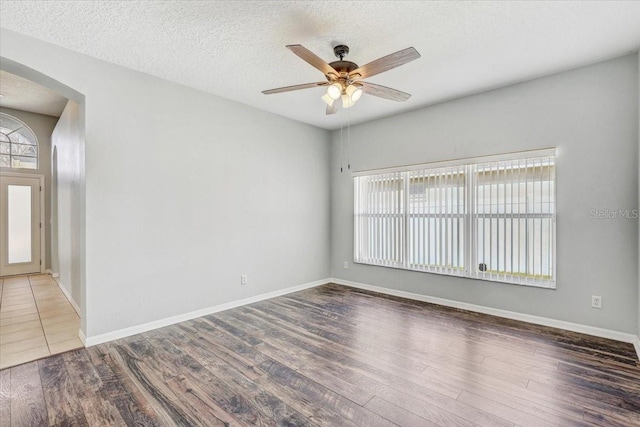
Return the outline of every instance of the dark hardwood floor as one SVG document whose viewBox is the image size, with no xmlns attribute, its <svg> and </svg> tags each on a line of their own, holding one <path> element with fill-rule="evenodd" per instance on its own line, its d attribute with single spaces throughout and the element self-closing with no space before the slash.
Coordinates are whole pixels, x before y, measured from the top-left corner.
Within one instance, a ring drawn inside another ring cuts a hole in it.
<svg viewBox="0 0 640 427">
<path fill-rule="evenodd" d="M 599 338 L 332 285 L 325 285 L 94 347 L 73 351 L 0 371 L 0 425 L 71 426 L 155 425 L 270 426 L 324 425 L 331 426 L 571 426 L 575 425 L 640 426 L 640 366 L 632 345 Z"/>
</svg>

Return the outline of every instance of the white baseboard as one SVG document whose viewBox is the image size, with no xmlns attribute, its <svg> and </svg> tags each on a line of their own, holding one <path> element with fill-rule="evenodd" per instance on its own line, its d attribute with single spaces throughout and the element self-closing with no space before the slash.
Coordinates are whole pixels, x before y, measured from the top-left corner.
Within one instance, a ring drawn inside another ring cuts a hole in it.
<svg viewBox="0 0 640 427">
<path fill-rule="evenodd" d="M 137 334 L 160 328 L 204 316 L 276 297 L 329 283 L 329 279 L 323 279 L 271 292 L 206 308 L 134 326 L 95 336 L 86 337 L 84 341 L 86 347 L 92 346 Z"/>
<path fill-rule="evenodd" d="M 499 309 L 451 300 L 387 288 L 335 278 L 329 279 L 333 283 L 399 297 L 455 308 L 516 320 L 539 325 L 552 327 L 585 334 L 634 344 L 637 355 L 640 361 L 640 343 L 637 336 L 631 334 L 553 319 Z"/>
<path fill-rule="evenodd" d="M 59 287 L 76 312 L 80 317 L 81 315 L 81 311 L 78 305 L 73 298 L 68 290 L 63 286 L 58 277 L 58 273 L 52 273 L 51 275 L 52 277 Z"/>
</svg>

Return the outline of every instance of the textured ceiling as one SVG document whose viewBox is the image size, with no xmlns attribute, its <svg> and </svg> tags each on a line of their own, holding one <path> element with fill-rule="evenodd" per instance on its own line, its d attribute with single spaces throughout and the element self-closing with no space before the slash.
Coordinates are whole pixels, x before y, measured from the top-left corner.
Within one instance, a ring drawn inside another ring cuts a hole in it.
<svg viewBox="0 0 640 427">
<path fill-rule="evenodd" d="M 532 1 L 524 2 L 492 2 L 310 1 L 11 1 L 1 0 L 0 5 L 0 26 L 86 54 L 324 128 L 335 129 L 348 119 L 354 124 L 449 99 L 572 68 L 636 51 L 640 44 L 640 2 L 593 1 L 589 2 Z M 333 59 L 332 46 L 345 43 L 352 49 L 348 59 L 361 65 L 382 56 L 413 45 L 421 53 L 422 58 L 394 70 L 372 77 L 369 81 L 412 93 L 413 97 L 403 104 L 364 95 L 356 106 L 335 116 L 325 117 L 321 88 L 267 96 L 260 93 L 264 89 L 323 80 L 322 74 L 285 49 L 286 44 L 302 44 L 329 62 Z"/>
<path fill-rule="evenodd" d="M 59 94 L 31 81 L 7 72 L 3 70 L 0 70 L 0 103 L 0 107 L 4 107 L 41 114 L 58 117 L 62 114 L 68 100 Z"/>
</svg>

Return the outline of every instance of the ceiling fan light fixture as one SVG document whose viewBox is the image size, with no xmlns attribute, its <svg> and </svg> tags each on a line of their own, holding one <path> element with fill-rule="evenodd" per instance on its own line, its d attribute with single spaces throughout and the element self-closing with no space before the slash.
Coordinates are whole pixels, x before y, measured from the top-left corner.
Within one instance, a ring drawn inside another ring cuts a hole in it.
<svg viewBox="0 0 640 427">
<path fill-rule="evenodd" d="M 355 85 L 350 85 L 346 88 L 345 92 L 350 98 L 353 103 L 357 102 L 361 97 L 363 93 L 362 89 L 359 87 Z"/>
<path fill-rule="evenodd" d="M 340 83 L 336 82 L 328 86 L 327 90 L 326 95 L 330 97 L 331 99 L 336 100 L 340 98 L 342 94 L 342 86 Z"/>
<path fill-rule="evenodd" d="M 328 104 L 329 107 L 333 106 L 333 103 L 336 101 L 331 97 L 330 97 L 328 93 L 325 93 L 321 98 L 324 102 Z"/>
</svg>

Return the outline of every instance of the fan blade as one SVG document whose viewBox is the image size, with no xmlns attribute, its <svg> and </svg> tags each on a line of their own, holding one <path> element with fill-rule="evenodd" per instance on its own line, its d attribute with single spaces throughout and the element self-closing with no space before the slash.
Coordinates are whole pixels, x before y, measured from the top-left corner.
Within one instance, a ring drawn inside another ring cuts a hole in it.
<svg viewBox="0 0 640 427">
<path fill-rule="evenodd" d="M 348 74 L 355 79 L 362 79 L 370 77 L 400 66 L 419 58 L 421 56 L 415 48 L 411 47 L 383 57 L 364 65 Z"/>
<path fill-rule="evenodd" d="M 326 75 L 334 74 L 336 77 L 340 75 L 336 70 L 323 60 L 312 52 L 301 45 L 287 45 L 286 47 L 302 59 L 314 67 L 322 72 Z"/>
<path fill-rule="evenodd" d="M 327 105 L 326 110 L 326 115 L 329 115 L 336 114 L 339 108 L 339 104 L 338 100 L 337 100 L 333 102 L 332 106 Z"/>
<path fill-rule="evenodd" d="M 408 100 L 411 96 L 410 94 L 397 90 L 383 86 L 367 82 L 358 82 L 358 85 L 362 85 L 363 92 L 368 94 L 390 100 L 401 102 Z"/>
<path fill-rule="evenodd" d="M 279 93 L 304 89 L 323 86 L 326 86 L 330 83 L 326 82 L 318 82 L 314 83 L 309 83 L 283 87 L 262 91 L 263 94 L 270 94 Z"/>
</svg>

